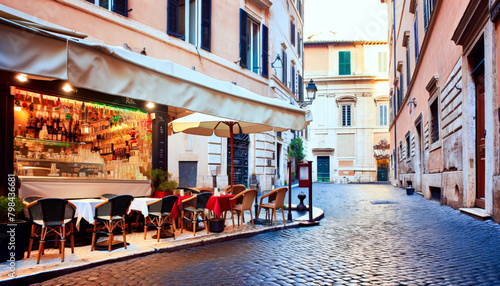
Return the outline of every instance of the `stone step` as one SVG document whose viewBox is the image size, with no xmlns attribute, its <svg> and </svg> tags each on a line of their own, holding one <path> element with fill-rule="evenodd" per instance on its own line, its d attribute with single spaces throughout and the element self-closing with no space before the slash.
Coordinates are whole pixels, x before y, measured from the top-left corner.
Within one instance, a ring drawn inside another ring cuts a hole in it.
<svg viewBox="0 0 500 286">
<path fill-rule="evenodd" d="M 475 207 L 473 208 L 459 208 L 460 212 L 466 214 L 474 218 L 482 221 L 486 220 L 491 219 L 491 214 L 487 213 L 484 209 Z"/>
</svg>

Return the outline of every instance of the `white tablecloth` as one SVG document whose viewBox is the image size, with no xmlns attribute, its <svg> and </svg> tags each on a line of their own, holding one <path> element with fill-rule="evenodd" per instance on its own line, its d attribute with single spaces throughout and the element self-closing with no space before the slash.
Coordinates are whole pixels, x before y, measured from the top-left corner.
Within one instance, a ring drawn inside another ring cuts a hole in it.
<svg viewBox="0 0 500 286">
<path fill-rule="evenodd" d="M 82 218 L 86 220 L 91 224 L 94 224 L 95 206 L 105 201 L 100 199 L 79 199 L 77 200 L 68 200 L 71 202 L 77 207 L 75 215 L 77 219 L 76 224 L 76 228 L 79 229 L 79 225 Z M 148 203 L 158 200 L 157 198 L 134 198 L 129 208 L 129 211 L 134 210 L 141 212 L 145 217 L 149 214 L 147 206 Z"/>
</svg>

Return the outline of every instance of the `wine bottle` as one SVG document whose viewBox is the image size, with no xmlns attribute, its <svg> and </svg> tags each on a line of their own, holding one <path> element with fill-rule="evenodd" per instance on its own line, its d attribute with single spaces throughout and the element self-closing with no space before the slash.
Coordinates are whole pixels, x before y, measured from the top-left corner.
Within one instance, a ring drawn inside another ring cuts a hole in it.
<svg viewBox="0 0 500 286">
<path fill-rule="evenodd" d="M 63 128 L 59 127 L 56 129 L 58 130 L 57 135 L 57 141 L 62 141 L 62 129 Z"/>
<path fill-rule="evenodd" d="M 62 133 L 61 140 L 62 142 L 66 142 L 66 130 L 64 126 L 64 124 L 62 128 Z"/>
</svg>

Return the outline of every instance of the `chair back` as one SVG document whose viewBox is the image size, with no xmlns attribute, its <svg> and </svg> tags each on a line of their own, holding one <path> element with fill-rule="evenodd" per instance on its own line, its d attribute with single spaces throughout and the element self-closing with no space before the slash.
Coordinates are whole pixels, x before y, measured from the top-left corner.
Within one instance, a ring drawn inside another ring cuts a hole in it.
<svg viewBox="0 0 500 286">
<path fill-rule="evenodd" d="M 251 210 L 253 203 L 257 194 L 257 190 L 255 189 L 247 189 L 249 190 L 245 190 L 244 193 L 242 201 L 242 209 L 245 210 Z"/>
<path fill-rule="evenodd" d="M 210 197 L 212 196 L 212 193 L 208 192 L 204 192 L 206 193 L 201 193 L 197 194 L 196 203 L 196 209 L 204 209 L 206 206 Z"/>
<path fill-rule="evenodd" d="M 40 199 L 42 199 L 45 197 L 37 196 L 27 196 L 23 198 L 23 204 L 26 206 L 23 209 L 24 216 L 28 219 L 32 218 L 31 217 L 28 209 L 27 206 L 31 203 Z M 36 206 L 37 210 L 32 209 L 31 211 L 35 211 L 39 213 L 38 219 L 40 220 L 42 219 L 41 214 L 40 206 L 38 203 Z"/>
<path fill-rule="evenodd" d="M 238 185 L 233 185 L 233 186 L 232 190 L 231 188 L 227 189 L 230 190 L 230 194 L 235 195 L 236 195 L 244 191 L 246 188 L 245 186 L 241 184 L 236 184 Z"/>
<path fill-rule="evenodd" d="M 58 225 L 62 225 L 65 219 L 66 210 L 68 203 L 68 201 L 64 199 L 52 198 L 47 198 L 45 199 L 41 199 L 37 201 L 40 205 L 40 207 L 42 214 L 42 218 L 45 225 L 55 226 Z M 74 211 L 73 216 L 74 218 Z"/>
<path fill-rule="evenodd" d="M 275 190 L 276 193 L 275 208 L 282 208 L 284 205 L 284 203 L 287 191 L 288 191 L 287 187 L 282 187 Z"/>
<path fill-rule="evenodd" d="M 110 216 L 110 218 L 117 216 L 121 217 L 126 214 L 131 203 L 134 197 L 130 195 L 120 195 L 111 198 L 104 204 L 100 206 L 96 206 L 95 213 L 95 217 L 104 216 Z"/>
<path fill-rule="evenodd" d="M 171 196 L 167 196 L 162 198 L 161 211 L 162 214 L 166 213 L 170 213 L 175 205 L 178 199 L 178 196 L 172 195 Z"/>
<path fill-rule="evenodd" d="M 109 199 L 114 197 L 118 195 L 115 194 L 107 193 L 103 194 L 100 196 L 100 200 L 101 199 L 109 200 Z"/>
<path fill-rule="evenodd" d="M 187 187 L 179 187 L 176 189 L 180 190 L 184 190 L 184 194 L 187 195 L 194 195 L 199 193 L 201 192 L 196 189 Z"/>
</svg>

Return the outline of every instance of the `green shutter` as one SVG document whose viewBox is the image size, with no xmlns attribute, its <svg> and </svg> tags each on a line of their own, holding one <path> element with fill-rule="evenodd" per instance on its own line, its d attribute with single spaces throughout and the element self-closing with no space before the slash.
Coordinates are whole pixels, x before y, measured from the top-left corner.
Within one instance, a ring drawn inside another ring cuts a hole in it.
<svg viewBox="0 0 500 286">
<path fill-rule="evenodd" d="M 339 75 L 350 75 L 351 73 L 351 68 L 350 51 L 339 51 Z"/>
</svg>

